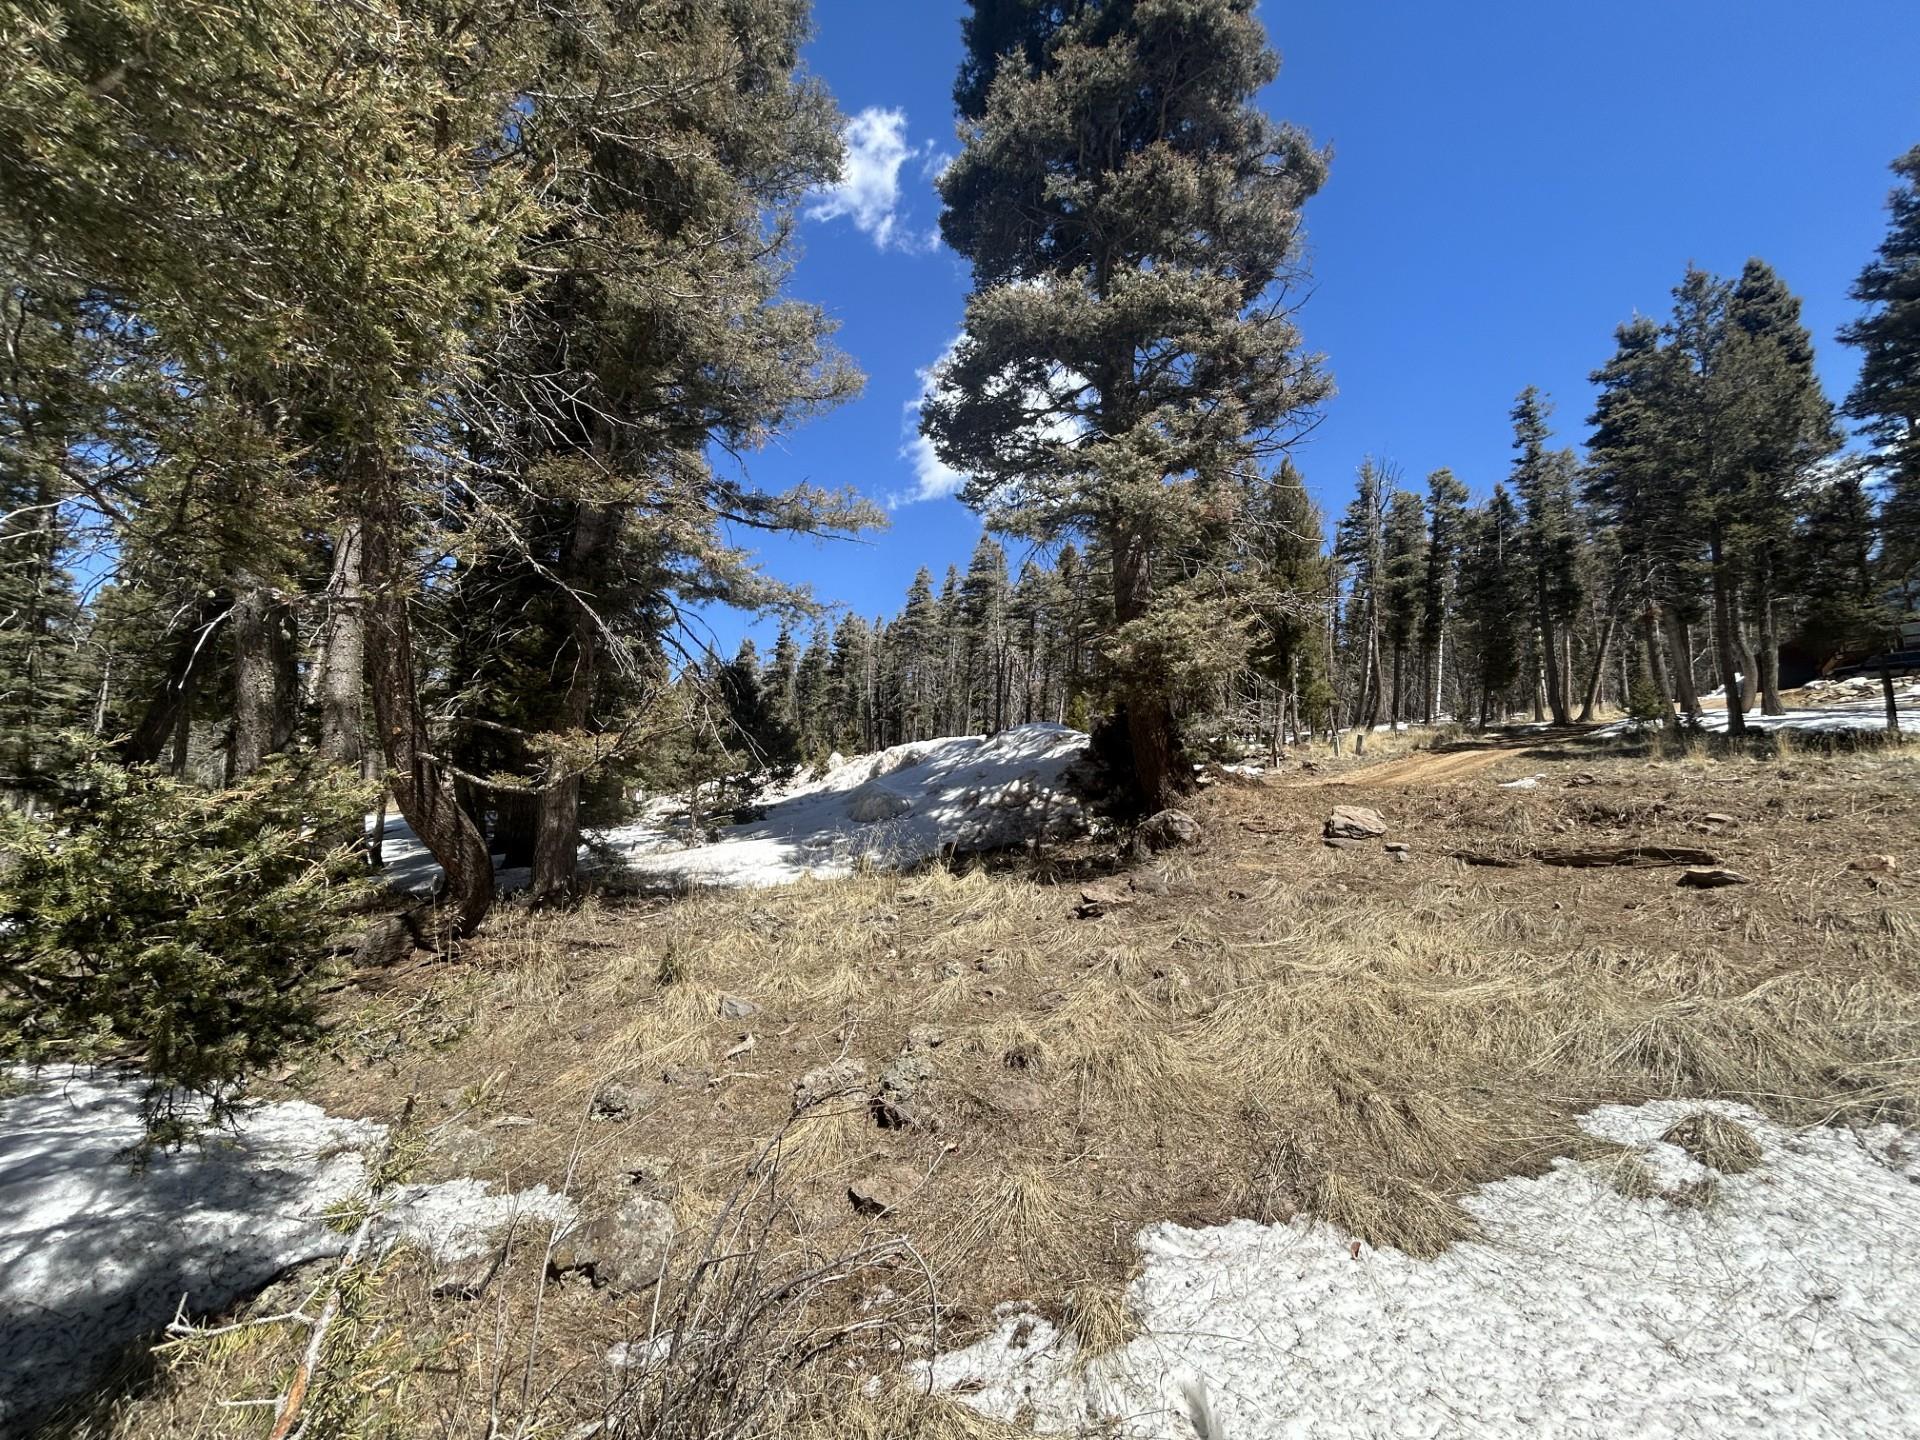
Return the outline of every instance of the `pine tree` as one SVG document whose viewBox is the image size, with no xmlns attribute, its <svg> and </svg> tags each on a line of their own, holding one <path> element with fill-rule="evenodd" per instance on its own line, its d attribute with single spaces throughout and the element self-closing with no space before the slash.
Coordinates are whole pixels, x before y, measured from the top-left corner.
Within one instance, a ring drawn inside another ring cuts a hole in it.
<svg viewBox="0 0 1920 1440">
<path fill-rule="evenodd" d="M 1535 591 L 1530 556 L 1523 544 L 1521 512 L 1503 486 L 1497 484 L 1489 501 L 1469 514 L 1464 528 L 1460 572 L 1460 607 L 1468 645 L 1476 659 L 1476 676 L 1480 689 L 1480 725 L 1485 729 L 1496 711 L 1505 718 L 1511 692 L 1520 672 L 1522 628 L 1533 608 Z"/>
<path fill-rule="evenodd" d="M 1448 468 L 1440 468 L 1428 476 L 1426 565 L 1421 590 L 1422 720 L 1431 723 L 1444 708 L 1444 651 L 1447 628 L 1454 608 L 1463 527 L 1469 492 Z"/>
<path fill-rule="evenodd" d="M 1345 568 L 1347 592 L 1346 602 L 1347 670 L 1357 678 L 1358 694 L 1351 716 L 1358 730 L 1357 749 L 1364 751 L 1367 736 L 1381 719 L 1384 704 L 1385 680 L 1381 640 L 1382 583 L 1385 564 L 1387 497 L 1395 478 L 1391 471 L 1368 457 L 1359 468 L 1355 497 L 1336 530 L 1335 554 Z"/>
<path fill-rule="evenodd" d="M 977 728 L 990 733 L 1004 727 L 1006 706 L 1006 635 L 1008 592 L 1005 551 L 993 538 L 984 534 L 976 545 L 957 600 L 960 632 L 960 683 L 966 715 L 962 728 L 971 731 Z"/>
<path fill-rule="evenodd" d="M 1700 536 L 1681 479 L 1672 463 L 1671 429 L 1682 380 L 1677 353 L 1662 348 L 1659 327 L 1649 319 L 1637 318 L 1616 330 L 1616 354 L 1591 377 L 1600 391 L 1592 417 L 1582 495 L 1616 545 L 1626 587 L 1624 601 L 1638 614 L 1641 655 L 1651 671 L 1649 682 L 1669 717 L 1674 690 L 1662 654 L 1674 625 L 1692 618 L 1703 583 Z M 1674 664 L 1690 668 L 1690 657 L 1676 645 Z M 1689 674 L 1681 696 L 1695 709 Z"/>
<path fill-rule="evenodd" d="M 1800 319 L 1800 302 L 1763 261 L 1749 259 L 1728 300 L 1727 331 L 1720 358 L 1724 392 L 1733 411 L 1729 427 L 1738 492 L 1729 502 L 1732 538 L 1746 576 L 1757 626 L 1757 667 L 1763 712 L 1772 716 L 1785 713 L 1779 690 L 1778 609 L 1791 585 L 1795 526 L 1814 470 L 1839 444 L 1831 407 L 1818 381 L 1811 338 Z"/>
<path fill-rule="evenodd" d="M 940 663 L 940 647 L 943 642 L 940 601 L 934 596 L 930 572 L 923 566 L 914 576 L 901 616 L 889 629 L 888 638 L 895 657 L 895 689 L 902 698 L 900 730 L 893 738 L 897 741 L 917 741 L 937 735 L 945 682 Z"/>
<path fill-rule="evenodd" d="M 1860 374 L 1846 401 L 1845 412 L 1881 450 L 1887 492 L 1883 513 L 1887 555 L 1897 578 L 1920 572 L 1920 146 L 1915 146 L 1892 164 L 1901 182 L 1888 197 L 1889 227 L 1874 259 L 1865 266 L 1851 288 L 1852 298 L 1871 308 L 1864 317 L 1842 328 L 1839 339 L 1862 350 Z"/>
<path fill-rule="evenodd" d="M 1898 617 L 1889 599 L 1889 588 L 1873 550 L 1877 518 L 1862 475 L 1864 464 L 1848 465 L 1817 489 L 1798 532 L 1807 597 L 1800 630 L 1802 641 L 1829 661 L 1848 654 L 1879 654 L 1888 730 L 1897 736 L 1901 731 L 1891 669 L 1884 659 L 1898 640 Z"/>
<path fill-rule="evenodd" d="M 1513 410 L 1515 460 L 1509 481 L 1523 508 L 1527 557 L 1532 580 L 1534 631 L 1549 705 L 1555 725 L 1568 725 L 1571 717 L 1566 630 L 1579 599 L 1573 495 L 1573 464 L 1569 454 L 1547 450 L 1549 401 L 1531 385 L 1519 395 Z"/>
<path fill-rule="evenodd" d="M 1105 676 L 1126 727 L 1138 793 L 1149 806 L 1167 803 L 1181 782 L 1175 714 L 1185 688 L 1202 684 L 1220 658 L 1219 639 L 1241 630 L 1213 584 L 1192 585 L 1173 559 L 1196 538 L 1209 497 L 1199 492 L 1287 434 L 1328 387 L 1302 347 L 1281 296 L 1300 270 L 1299 207 L 1320 185 L 1325 162 L 1298 133 L 1272 123 L 1252 101 L 1277 72 L 1277 60 L 1244 0 L 1108 0 L 1104 4 L 976 7 L 959 85 L 966 147 L 941 178 L 944 237 L 974 268 L 964 337 L 922 422 L 944 461 L 971 478 L 963 496 L 996 527 L 1049 542 L 1073 536 L 1100 543 L 1110 564 L 1112 626 L 1104 641 Z"/>
<path fill-rule="evenodd" d="M 1410 658 L 1420 637 L 1423 592 L 1427 566 L 1427 537 L 1421 497 L 1409 491 L 1396 491 L 1391 498 L 1384 531 L 1381 609 L 1385 644 L 1391 656 L 1389 719 L 1396 732 L 1406 717 Z"/>
</svg>

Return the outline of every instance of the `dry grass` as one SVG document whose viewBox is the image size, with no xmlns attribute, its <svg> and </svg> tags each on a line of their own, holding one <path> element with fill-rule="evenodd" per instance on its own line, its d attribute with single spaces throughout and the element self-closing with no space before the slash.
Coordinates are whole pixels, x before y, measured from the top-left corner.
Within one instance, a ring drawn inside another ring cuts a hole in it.
<svg viewBox="0 0 1920 1440">
<path fill-rule="evenodd" d="M 1683 1149 L 1697 1162 L 1721 1174 L 1736 1175 L 1755 1168 L 1762 1159 L 1762 1149 L 1748 1130 L 1737 1122 L 1710 1111 L 1700 1111 L 1686 1117 L 1663 1134 L 1662 1139 Z"/>
<path fill-rule="evenodd" d="M 777 1253 L 836 1255 L 897 1233 L 930 1269 L 942 1347 L 980 1332 L 1003 1300 L 1034 1300 L 1097 1355 L 1132 1334 L 1123 1296 L 1142 1224 L 1308 1216 L 1370 1243 L 1428 1256 L 1474 1232 L 1457 1199 L 1479 1184 L 1577 1154 L 1628 1195 L 1653 1193 L 1643 1163 L 1598 1148 L 1576 1125 L 1585 1107 L 1659 1097 L 1738 1100 L 1793 1124 L 1915 1118 L 1920 1109 L 1920 886 L 1906 878 L 1920 824 L 1920 762 L 1898 752 L 1665 760 L 1630 748 L 1607 755 L 1557 741 L 1453 781 L 1368 789 L 1412 860 L 1321 846 L 1319 828 L 1339 786 L 1220 786 L 1200 801 L 1208 847 L 1159 865 L 1163 888 L 1096 920 L 1077 919 L 1076 856 L 1053 856 L 1046 874 L 981 868 L 591 905 L 573 913 L 505 912 L 462 961 L 370 975 L 341 1001 L 331 1038 L 288 1087 L 338 1113 L 391 1120 L 412 1104 L 442 1141 L 421 1174 L 473 1174 L 513 1186 L 567 1181 L 589 1209 L 620 1195 L 635 1156 L 659 1157 L 689 1231 L 723 1214 L 750 1157 L 788 1123 L 795 1079 L 844 1054 L 866 1062 L 871 1085 L 915 1033 L 932 1075 L 908 1128 L 882 1128 L 858 1095 L 808 1113 L 785 1134 L 782 1196 L 765 1238 Z M 389 1279 L 390 1324 L 408 1339 L 401 1433 L 485 1433 L 474 1407 L 523 1405 L 489 1350 L 542 1306 L 538 1341 L 516 1341 L 514 1374 L 538 1373 L 541 1417 L 592 1415 L 605 1396 L 604 1350 L 645 1308 L 567 1283 L 542 1289 L 522 1259 L 514 1281 L 475 1301 L 447 1301 L 403 1267 Z M 1682 891 L 1668 870 L 1479 869 L 1442 858 L 1448 849 L 1512 853 L 1592 842 L 1710 845 L 1756 883 L 1723 892 Z M 970 1413 L 843 1385 L 786 1410 L 768 1435 L 990 1435 Z M 875 1221 L 848 1205 L 848 1183 L 888 1167 L 925 1177 L 903 1206 Z M 123 1435 L 251 1433 L 216 1411 L 148 1408 Z M 591 1096 L 611 1076 L 647 1088 L 653 1103 L 623 1121 L 588 1119 Z M 839 1373 L 894 1374 L 903 1355 L 848 1340 Z M 850 1314 L 922 1283 L 902 1270 L 840 1297 Z M 1902 853 L 1902 874 L 1850 872 L 1852 857 Z M 1544 771 L 1539 789 L 1498 790 L 1494 779 Z M 720 1017 L 726 994 L 762 1007 L 744 1021 Z M 1736 1162 L 1738 1145 L 1716 1130 L 1703 1151 Z"/>
</svg>

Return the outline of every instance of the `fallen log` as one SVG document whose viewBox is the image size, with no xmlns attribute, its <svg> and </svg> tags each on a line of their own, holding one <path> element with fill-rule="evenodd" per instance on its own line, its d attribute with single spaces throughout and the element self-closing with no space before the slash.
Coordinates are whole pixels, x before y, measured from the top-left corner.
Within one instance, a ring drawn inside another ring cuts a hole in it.
<svg viewBox="0 0 1920 1440">
<path fill-rule="evenodd" d="M 1532 856 L 1543 864 L 1577 867 L 1636 866 L 1654 867 L 1669 866 L 1714 866 L 1720 863 L 1718 855 L 1704 849 L 1650 845 L 1639 845 L 1586 850 L 1570 849 L 1536 850 Z"/>
<path fill-rule="evenodd" d="M 1721 859 L 1712 852 L 1695 848 L 1647 845 L 1595 849 L 1537 849 L 1518 856 L 1500 856 L 1462 850 L 1449 851 L 1449 857 L 1470 865 L 1503 868 L 1517 868 L 1529 862 L 1562 867 L 1586 868 L 1621 867 L 1717 866 Z"/>
</svg>

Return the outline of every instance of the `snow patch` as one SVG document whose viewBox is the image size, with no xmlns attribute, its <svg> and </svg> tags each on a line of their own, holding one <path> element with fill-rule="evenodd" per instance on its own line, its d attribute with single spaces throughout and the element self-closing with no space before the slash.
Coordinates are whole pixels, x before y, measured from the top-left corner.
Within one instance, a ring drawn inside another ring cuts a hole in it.
<svg viewBox="0 0 1920 1440">
<path fill-rule="evenodd" d="M 226 1310 L 298 1264 L 341 1254 L 350 1237 L 326 1223 L 327 1212 L 365 1193 L 369 1154 L 385 1140 L 385 1126 L 337 1118 L 306 1102 L 266 1104 L 246 1109 L 235 1130 L 209 1132 L 198 1147 L 154 1155 L 141 1171 L 126 1156 L 142 1137 L 139 1077 L 61 1068 L 11 1074 L 29 1088 L 0 1101 L 0 1434 L 41 1408 L 90 1384 L 125 1346 L 164 1327 L 182 1303 L 194 1315 Z M 463 1180 L 436 1186 L 405 1186 L 390 1195 L 379 1231 L 381 1243 L 418 1245 L 441 1263 L 475 1258 L 517 1217 L 565 1224 L 575 1215 L 571 1202 L 540 1187 L 520 1195 L 492 1195 L 481 1181 Z"/>
<path fill-rule="evenodd" d="M 1744 1123 L 1764 1147 L 1764 1163 L 1744 1175 L 1717 1175 L 1718 1201 L 1704 1210 L 1620 1195 L 1594 1167 L 1562 1158 L 1544 1176 L 1492 1183 L 1464 1201 L 1485 1234 L 1430 1261 L 1360 1245 L 1329 1225 L 1233 1223 L 1203 1230 L 1156 1224 L 1139 1237 L 1145 1265 L 1129 1296 L 1146 1329 L 1128 1346 L 1076 1368 L 1072 1341 L 1039 1317 L 1003 1306 L 997 1331 L 973 1346 L 917 1364 L 916 1373 L 989 1416 L 1028 1416 L 1039 1429 L 1192 1440 L 1194 1395 L 1210 1406 L 1216 1434 L 1296 1440 L 1377 1440 L 1433 1436 L 1520 1437 L 1838 1437 L 1920 1435 L 1920 1168 L 1900 1131 L 1786 1130 L 1735 1104 L 1665 1101 L 1595 1110 L 1581 1122 L 1590 1133 L 1637 1149 L 1665 1186 L 1710 1174 L 1660 1135 L 1683 1116 L 1708 1108 Z"/>
<path fill-rule="evenodd" d="M 1744 715 L 1748 730 L 1786 730 L 1820 732 L 1886 729 L 1885 703 L 1878 701 L 1859 701 L 1814 708 L 1794 708 L 1779 716 L 1766 716 L 1755 710 Z M 1728 727 L 1728 712 L 1723 709 L 1707 709 L 1696 716 L 1701 730 L 1724 734 Z M 1631 734 L 1644 727 L 1643 722 L 1625 719 L 1599 727 L 1591 733 L 1597 737 L 1611 737 Z M 1920 707 L 1899 712 L 1900 727 L 1904 732 L 1920 733 Z"/>
</svg>

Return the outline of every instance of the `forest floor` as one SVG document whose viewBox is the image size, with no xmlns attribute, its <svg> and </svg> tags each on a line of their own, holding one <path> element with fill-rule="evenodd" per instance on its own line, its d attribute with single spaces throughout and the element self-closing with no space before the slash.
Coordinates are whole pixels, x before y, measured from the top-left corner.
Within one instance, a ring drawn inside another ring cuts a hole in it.
<svg viewBox="0 0 1920 1440">
<path fill-rule="evenodd" d="M 403 1434 L 583 1435 L 616 1393 L 703 1383 L 648 1339 L 744 1246 L 763 1258 L 752 1283 L 821 1343 L 808 1403 L 754 1434 L 1002 1434 L 971 1412 L 865 1382 L 993 1332 L 1019 1302 L 1090 1357 L 1129 1341 L 1143 1227 L 1315 1220 L 1362 1248 L 1429 1258 L 1479 1235 L 1476 1189 L 1569 1158 L 1638 1185 L 1626 1147 L 1580 1124 L 1597 1105 L 1733 1101 L 1787 1127 L 1920 1121 L 1920 747 L 1847 749 L 1777 738 L 1759 755 L 1702 736 L 1668 743 L 1531 731 L 1461 744 L 1385 736 L 1368 757 L 1289 762 L 1264 780 L 1222 775 L 1194 801 L 1205 842 L 1120 869 L 1111 839 L 1050 848 L 1020 860 L 665 897 L 602 895 L 571 911 L 504 910 L 460 957 L 359 974 L 333 996 L 326 1041 L 276 1079 L 271 1093 L 394 1127 L 412 1179 L 476 1176 L 514 1190 L 542 1183 L 605 1215 L 641 1189 L 670 1205 L 682 1240 L 667 1285 L 633 1288 L 553 1275 L 542 1236 L 528 1233 L 477 1287 L 398 1256 L 364 1300 L 352 1391 Z M 290 1365 L 303 1336 L 270 1327 L 185 1353 L 171 1377 L 72 1435 L 259 1435 L 260 1414 L 218 1405 Z M 1331 806 L 1373 807 L 1388 833 L 1343 849 L 1322 842 Z M 1693 850 L 1745 882 L 1690 889 L 1671 860 Z M 1567 864 L 1567 852 L 1605 852 L 1634 863 Z M 752 1308 L 737 1290 L 704 1317 Z"/>
</svg>

